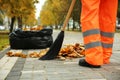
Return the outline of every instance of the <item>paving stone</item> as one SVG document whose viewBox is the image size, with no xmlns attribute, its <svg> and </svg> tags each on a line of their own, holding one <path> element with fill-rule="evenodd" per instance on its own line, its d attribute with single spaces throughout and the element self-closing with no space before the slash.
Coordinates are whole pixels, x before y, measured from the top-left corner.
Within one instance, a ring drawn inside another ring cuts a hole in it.
<svg viewBox="0 0 120 80">
<path fill-rule="evenodd" d="M 33 80 L 33 73 L 31 72 L 22 72 L 22 75 L 20 76 L 20 80 L 22 79 L 26 79 Z"/>
<path fill-rule="evenodd" d="M 8 77 L 4 80 L 19 80 L 19 76 L 10 76 L 12 77 Z"/>
<path fill-rule="evenodd" d="M 7 77 L 9 77 L 20 76 L 21 74 L 21 72 L 14 71 L 16 72 L 11 71 Z"/>
</svg>

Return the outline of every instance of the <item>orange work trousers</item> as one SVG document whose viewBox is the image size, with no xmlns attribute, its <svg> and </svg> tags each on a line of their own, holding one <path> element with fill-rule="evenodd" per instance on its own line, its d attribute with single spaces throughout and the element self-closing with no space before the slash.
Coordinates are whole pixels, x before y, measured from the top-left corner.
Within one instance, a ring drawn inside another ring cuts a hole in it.
<svg viewBox="0 0 120 80">
<path fill-rule="evenodd" d="M 118 0 L 81 0 L 82 4 L 81 21 L 82 26 L 83 38 L 85 46 L 85 60 L 90 64 L 95 65 L 99 65 L 106 64 L 110 62 L 109 60 L 111 56 L 112 52 L 113 43 L 114 39 L 114 34 L 115 30 L 116 20 L 117 12 Z"/>
</svg>

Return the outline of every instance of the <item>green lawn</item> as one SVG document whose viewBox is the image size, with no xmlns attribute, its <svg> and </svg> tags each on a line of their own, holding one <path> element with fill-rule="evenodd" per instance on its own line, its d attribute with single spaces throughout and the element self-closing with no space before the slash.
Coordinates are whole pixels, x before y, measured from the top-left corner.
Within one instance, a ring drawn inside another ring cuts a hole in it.
<svg viewBox="0 0 120 80">
<path fill-rule="evenodd" d="M 8 34 L 0 34 L 0 51 L 4 49 L 2 48 L 4 48 L 9 45 L 9 43 Z"/>
</svg>

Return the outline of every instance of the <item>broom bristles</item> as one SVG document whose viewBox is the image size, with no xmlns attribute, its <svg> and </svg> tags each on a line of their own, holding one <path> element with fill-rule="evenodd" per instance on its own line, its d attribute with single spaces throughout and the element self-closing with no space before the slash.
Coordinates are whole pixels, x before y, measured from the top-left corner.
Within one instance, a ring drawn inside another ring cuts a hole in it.
<svg viewBox="0 0 120 80">
<path fill-rule="evenodd" d="M 43 56 L 40 58 L 38 59 L 41 60 L 51 60 L 56 58 L 59 53 L 60 50 L 63 42 L 64 36 L 64 31 L 61 31 L 54 42 L 51 46 L 47 53 Z"/>
<path fill-rule="evenodd" d="M 61 48 L 63 42 L 64 36 L 64 31 L 68 22 L 72 11 L 75 3 L 76 1 L 77 0 L 72 0 L 72 3 L 71 4 L 68 12 L 65 20 L 63 26 L 63 28 L 57 37 L 55 41 L 52 46 L 51 46 L 49 50 L 46 54 L 47 55 L 45 55 L 42 57 L 38 59 L 42 60 L 50 60 L 56 58 Z"/>
</svg>

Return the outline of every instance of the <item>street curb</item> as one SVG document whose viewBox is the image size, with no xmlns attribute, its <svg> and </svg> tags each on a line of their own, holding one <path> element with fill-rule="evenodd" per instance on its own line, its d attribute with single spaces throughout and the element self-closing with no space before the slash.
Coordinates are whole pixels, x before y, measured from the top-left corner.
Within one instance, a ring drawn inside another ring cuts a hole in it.
<svg viewBox="0 0 120 80">
<path fill-rule="evenodd" d="M 0 52 L 0 60 L 10 49 L 10 47 L 8 47 L 6 48 L 1 51 Z"/>
</svg>

